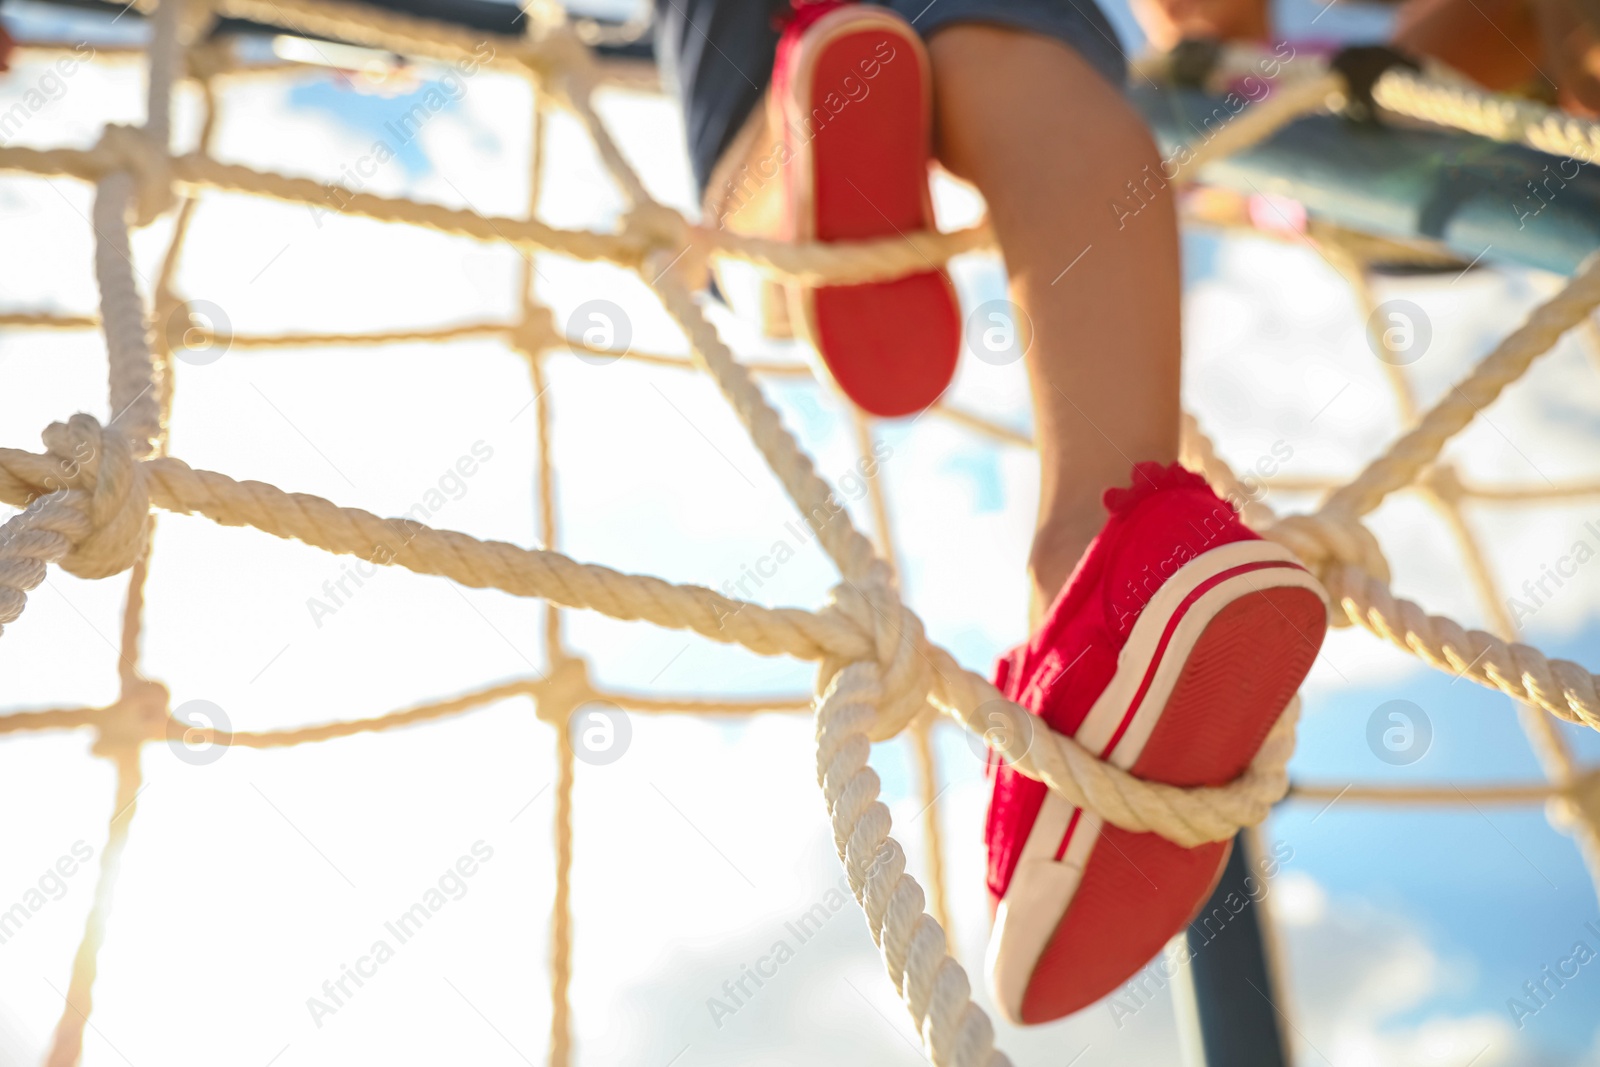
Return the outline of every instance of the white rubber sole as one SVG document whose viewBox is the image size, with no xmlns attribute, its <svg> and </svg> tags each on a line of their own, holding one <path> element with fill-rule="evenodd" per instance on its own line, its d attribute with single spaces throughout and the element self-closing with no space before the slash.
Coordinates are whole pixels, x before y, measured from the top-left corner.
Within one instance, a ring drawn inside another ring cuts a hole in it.
<svg viewBox="0 0 1600 1067">
<path fill-rule="evenodd" d="M 1236 542 L 1207 552 L 1179 568 L 1156 592 L 1141 613 L 1119 657 L 1116 673 L 1073 736 L 1082 746 L 1125 771 L 1138 761 L 1161 716 L 1192 650 L 1209 623 L 1224 609 L 1242 597 L 1271 588 L 1296 587 L 1308 589 L 1326 602 L 1322 587 L 1288 550 L 1265 540 Z M 991 994 L 1005 1018 L 1020 1025 L 1023 1000 L 1036 967 L 1077 890 L 1102 827 L 1102 820 L 1049 792 L 1043 802 L 997 912 L 986 961 Z M 1200 596 L 1190 596 L 1212 582 Z"/>
</svg>

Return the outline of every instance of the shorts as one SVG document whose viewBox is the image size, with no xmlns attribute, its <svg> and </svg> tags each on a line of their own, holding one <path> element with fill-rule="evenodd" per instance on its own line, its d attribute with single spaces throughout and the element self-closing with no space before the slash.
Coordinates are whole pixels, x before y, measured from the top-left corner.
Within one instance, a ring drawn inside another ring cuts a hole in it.
<svg viewBox="0 0 1600 1067">
<path fill-rule="evenodd" d="M 761 101 L 772 73 L 779 34 L 778 19 L 792 9 L 785 0 L 656 0 L 656 55 L 666 81 L 674 87 L 683 107 L 693 171 L 698 189 L 704 194 L 716 163 Z M 911 23 L 924 38 L 952 23 L 977 22 L 1022 30 L 1054 38 L 1071 47 L 1114 85 L 1124 84 L 1127 60 L 1111 24 L 1092 0 L 880 0 Z"/>
</svg>

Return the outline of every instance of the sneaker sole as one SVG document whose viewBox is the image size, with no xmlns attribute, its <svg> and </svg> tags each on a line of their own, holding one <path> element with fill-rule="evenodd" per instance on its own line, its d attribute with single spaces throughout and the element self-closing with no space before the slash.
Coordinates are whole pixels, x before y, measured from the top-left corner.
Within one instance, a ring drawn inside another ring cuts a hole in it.
<svg viewBox="0 0 1600 1067">
<path fill-rule="evenodd" d="M 1320 586 L 1289 552 L 1267 541 L 1245 541 L 1209 551 L 1179 569 L 1146 604 L 1119 658 L 1118 670 L 1073 737 L 1101 758 L 1140 777 L 1186 786 L 1223 784 L 1243 772 L 1313 664 L 1326 630 L 1326 598 Z M 1194 916 L 1220 875 L 1230 841 L 1184 849 L 1152 833 L 1132 833 L 1110 825 L 1052 794 L 1046 796 L 998 910 L 988 958 L 991 990 L 1001 1011 L 1013 1022 L 1038 1024 L 1086 1007 L 1124 983 Z"/>
<path fill-rule="evenodd" d="M 885 11 L 855 6 L 828 13 L 807 29 L 769 98 L 774 127 L 782 130 L 794 179 L 789 184 L 791 238 L 804 241 L 858 240 L 903 234 L 934 227 L 927 172 L 931 153 L 931 73 L 926 51 L 915 31 L 901 19 Z M 953 378 L 960 347 L 960 322 L 955 291 L 944 269 L 936 269 L 885 282 L 816 287 L 788 285 L 791 322 L 818 353 L 824 373 L 860 408 L 881 418 L 908 415 L 932 405 Z"/>
</svg>

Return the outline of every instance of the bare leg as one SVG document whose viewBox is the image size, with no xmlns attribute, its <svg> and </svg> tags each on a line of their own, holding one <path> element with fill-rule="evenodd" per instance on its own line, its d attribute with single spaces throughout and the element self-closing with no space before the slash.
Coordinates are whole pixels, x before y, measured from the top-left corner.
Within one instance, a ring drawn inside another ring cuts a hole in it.
<svg viewBox="0 0 1600 1067">
<path fill-rule="evenodd" d="M 1040 510 L 1030 566 L 1040 603 L 1049 604 L 1105 518 L 1099 497 L 1106 487 L 1126 484 L 1134 461 L 1175 462 L 1179 440 L 1180 331 L 1179 248 L 1172 190 L 1162 186 L 1159 156 L 1147 130 L 1123 96 L 1068 47 L 1048 38 L 981 24 L 959 24 L 932 36 L 937 152 L 946 168 L 976 185 L 986 200 L 1010 275 L 1012 299 L 1033 322 L 1033 344 L 1027 356 L 1041 463 Z M 1144 207 L 1129 191 L 1129 182 L 1140 189 Z"/>
</svg>

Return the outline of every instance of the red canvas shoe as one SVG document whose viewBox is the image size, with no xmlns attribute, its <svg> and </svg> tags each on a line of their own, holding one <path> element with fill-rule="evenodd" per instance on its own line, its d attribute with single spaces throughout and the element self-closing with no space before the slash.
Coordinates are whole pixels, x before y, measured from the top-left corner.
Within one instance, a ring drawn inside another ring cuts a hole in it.
<svg viewBox="0 0 1600 1067">
<path fill-rule="evenodd" d="M 780 38 L 768 103 L 770 128 L 781 133 L 786 203 L 780 207 L 779 236 L 791 240 L 839 241 L 889 237 L 935 227 L 929 191 L 931 101 L 930 63 L 920 37 L 906 21 L 883 7 L 823 2 L 796 4 L 796 15 Z M 871 414 L 890 418 L 915 413 L 934 402 L 953 378 L 961 337 L 956 293 L 944 269 L 932 269 L 892 281 L 819 287 L 788 286 L 790 318 L 816 349 L 827 373 L 852 401 Z"/>
<path fill-rule="evenodd" d="M 1197 475 L 1177 465 L 1138 464 L 1132 488 L 1107 491 L 1108 522 L 1085 553 L 1033 639 L 1001 660 L 996 683 L 1007 695 L 1108 762 L 1146 779 L 1186 786 L 1225 784 L 1244 771 L 1311 667 L 1325 634 L 1327 601 L 1319 584 L 1286 549 L 1254 535 Z M 1123 831 L 1049 793 L 1044 785 L 999 763 L 987 822 L 988 884 L 997 911 L 987 957 L 991 991 L 1002 1012 L 1015 1023 L 1051 1021 L 1089 1005 L 1125 982 L 1186 924 L 1207 898 L 1228 855 L 1229 841 L 1185 849 L 1155 834 Z"/>
</svg>

